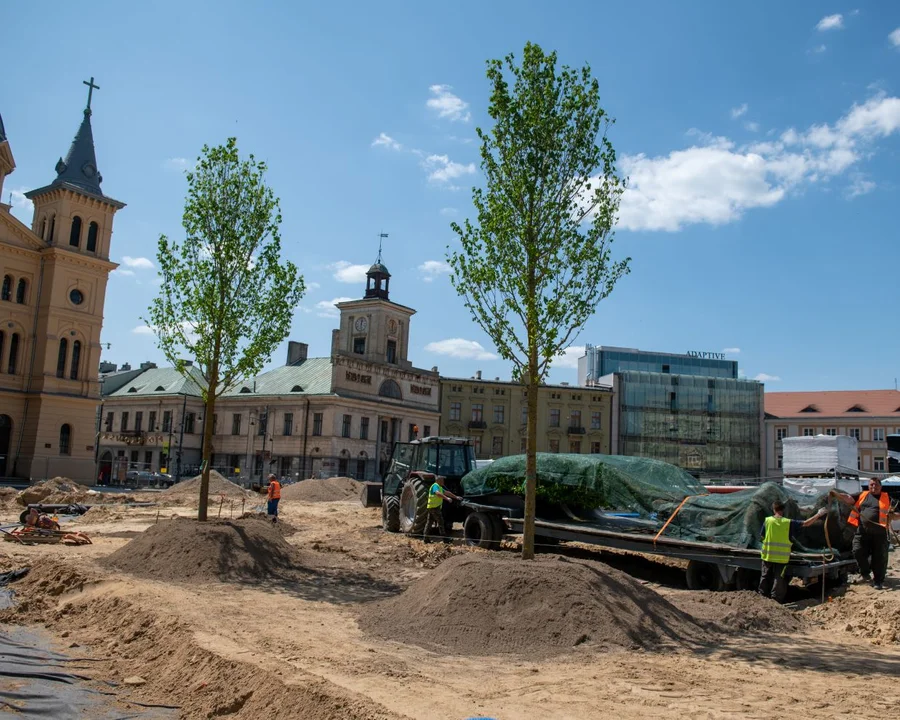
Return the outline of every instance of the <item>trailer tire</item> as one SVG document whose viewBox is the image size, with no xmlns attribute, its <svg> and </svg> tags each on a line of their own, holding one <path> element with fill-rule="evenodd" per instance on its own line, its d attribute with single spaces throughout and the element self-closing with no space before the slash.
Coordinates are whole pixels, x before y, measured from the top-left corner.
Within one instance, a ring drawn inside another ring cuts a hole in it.
<svg viewBox="0 0 900 720">
<path fill-rule="evenodd" d="M 494 536 L 498 545 L 501 541 L 506 532 L 506 526 L 502 518 L 498 515 L 492 515 L 488 516 L 492 519 L 495 529 L 495 534 Z"/>
<path fill-rule="evenodd" d="M 399 532 L 400 528 L 400 498 L 396 496 L 385 496 L 382 500 L 382 523 L 384 531 L 395 533 Z"/>
<path fill-rule="evenodd" d="M 694 560 L 690 560 L 686 570 L 686 577 L 687 587 L 691 590 L 706 590 L 716 592 L 724 590 L 724 582 L 718 568 L 713 564 Z"/>
<path fill-rule="evenodd" d="M 427 516 L 428 488 L 420 477 L 410 477 L 405 483 L 400 496 L 400 504 L 399 521 L 401 531 L 408 534 L 420 535 L 424 532 Z"/>
<path fill-rule="evenodd" d="M 482 512 L 474 512 L 467 517 L 464 524 L 464 535 L 465 541 L 468 546 L 484 549 L 495 549 L 499 544 L 499 537 L 495 521 L 490 514 Z"/>
<path fill-rule="evenodd" d="M 735 574 L 735 588 L 739 591 L 757 591 L 759 586 L 761 577 L 761 572 L 747 568 L 739 567 Z"/>
</svg>

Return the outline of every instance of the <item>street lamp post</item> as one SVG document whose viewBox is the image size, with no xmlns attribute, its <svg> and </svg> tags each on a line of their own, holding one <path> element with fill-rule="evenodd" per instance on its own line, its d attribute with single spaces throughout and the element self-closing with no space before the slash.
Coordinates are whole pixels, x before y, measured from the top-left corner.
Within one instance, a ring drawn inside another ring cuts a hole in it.
<svg viewBox="0 0 900 720">
<path fill-rule="evenodd" d="M 175 481 L 178 482 L 181 476 L 182 460 L 182 453 L 184 432 L 186 408 L 186 394 L 182 393 L 183 397 L 183 404 L 180 429 L 179 446 L 177 454 L 177 472 Z"/>
</svg>

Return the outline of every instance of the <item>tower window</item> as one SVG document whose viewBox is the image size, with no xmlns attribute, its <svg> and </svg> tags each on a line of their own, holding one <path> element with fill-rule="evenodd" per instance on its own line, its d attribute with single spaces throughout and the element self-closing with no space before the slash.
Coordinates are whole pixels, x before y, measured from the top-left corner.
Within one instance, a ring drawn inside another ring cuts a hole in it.
<svg viewBox="0 0 900 720">
<path fill-rule="evenodd" d="M 78 379 L 78 374 L 80 361 L 81 343 L 79 340 L 74 340 L 73 345 L 70 374 L 70 379 L 74 380 Z"/>
<path fill-rule="evenodd" d="M 387 346 L 386 359 L 388 364 L 396 364 L 397 360 L 397 346 L 396 341 L 392 340 L 387 340 Z"/>
<path fill-rule="evenodd" d="M 82 219 L 78 216 L 73 216 L 69 241 L 69 245 L 75 247 L 80 247 L 80 242 L 82 226 Z"/>
<path fill-rule="evenodd" d="M 41 222 L 40 233 L 40 237 L 45 240 L 46 240 L 46 233 L 47 225 L 46 218 L 42 218 Z"/>
<path fill-rule="evenodd" d="M 63 424 L 60 429 L 59 446 L 59 453 L 62 455 L 69 455 L 71 447 L 71 426 L 68 424 Z"/>
<path fill-rule="evenodd" d="M 55 215 L 50 219 L 49 231 L 47 239 L 48 243 L 52 243 L 54 239 L 55 227 Z"/>
<path fill-rule="evenodd" d="M 17 358 L 19 343 L 19 333 L 13 333 L 10 339 L 10 343 L 8 363 L 8 374 L 15 374 L 17 367 Z"/>
<path fill-rule="evenodd" d="M 365 337 L 355 337 L 353 343 L 353 352 L 356 354 L 365 354 L 365 344 L 366 340 Z"/>
<path fill-rule="evenodd" d="M 19 304 L 24 304 L 26 295 L 27 287 L 27 282 L 24 278 L 20 278 L 17 285 L 16 296 L 16 302 Z"/>
<path fill-rule="evenodd" d="M 12 277 L 9 275 L 4 275 L 2 285 L 2 289 L 0 289 L 0 300 L 7 301 L 11 301 L 12 283 Z"/>
<path fill-rule="evenodd" d="M 95 252 L 96 250 L 99 227 L 96 222 L 91 222 L 89 225 L 86 250 L 90 252 Z"/>
<path fill-rule="evenodd" d="M 58 378 L 64 378 L 65 374 L 65 370 L 68 348 L 68 340 L 62 337 L 59 342 L 58 356 L 57 369 L 56 374 Z"/>
</svg>

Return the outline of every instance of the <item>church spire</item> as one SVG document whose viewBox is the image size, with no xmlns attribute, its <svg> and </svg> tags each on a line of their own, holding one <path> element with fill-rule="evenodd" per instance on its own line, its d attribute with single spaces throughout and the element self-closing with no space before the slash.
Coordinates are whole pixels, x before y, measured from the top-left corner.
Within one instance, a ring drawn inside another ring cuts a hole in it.
<svg viewBox="0 0 900 720">
<path fill-rule="evenodd" d="M 5 129 L 3 124 L 2 115 L 0 115 L 0 143 L 1 143 L 7 140 Z"/>
</svg>

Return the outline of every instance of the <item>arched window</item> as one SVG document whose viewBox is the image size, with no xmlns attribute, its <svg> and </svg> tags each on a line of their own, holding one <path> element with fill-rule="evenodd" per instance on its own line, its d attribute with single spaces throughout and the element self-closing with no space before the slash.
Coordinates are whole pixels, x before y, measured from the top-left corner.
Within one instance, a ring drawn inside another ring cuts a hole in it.
<svg viewBox="0 0 900 720">
<path fill-rule="evenodd" d="M 57 369 L 56 374 L 58 378 L 64 378 L 68 346 L 68 340 L 62 337 L 59 342 L 58 357 Z"/>
<path fill-rule="evenodd" d="M 5 334 L 1 329 L 0 332 L 0 361 L 2 361 L 4 347 L 5 345 Z"/>
<path fill-rule="evenodd" d="M 63 424 L 60 429 L 59 446 L 59 453 L 62 455 L 69 455 L 71 446 L 71 426 L 68 424 Z"/>
<path fill-rule="evenodd" d="M 0 289 L 0 300 L 7 301 L 11 301 L 12 283 L 13 281 L 11 275 L 4 275 L 2 283 L 2 289 Z"/>
<path fill-rule="evenodd" d="M 46 240 L 46 234 L 47 226 L 46 217 L 41 219 L 40 236 L 42 239 Z"/>
<path fill-rule="evenodd" d="M 70 379 L 74 380 L 78 379 L 78 374 L 80 362 L 81 344 L 80 340 L 75 340 L 73 344 L 70 374 Z"/>
<path fill-rule="evenodd" d="M 89 225 L 86 250 L 90 252 L 95 252 L 96 250 L 99 228 L 98 224 L 92 221 Z"/>
<path fill-rule="evenodd" d="M 52 216 L 50 221 L 49 232 L 47 240 L 50 244 L 54 241 L 55 227 L 55 216 L 56 215 Z"/>
<path fill-rule="evenodd" d="M 17 285 L 16 296 L 16 302 L 19 304 L 24 304 L 26 295 L 27 287 L 27 282 L 24 278 L 20 278 Z"/>
<path fill-rule="evenodd" d="M 82 219 L 78 216 L 73 216 L 69 241 L 70 246 L 76 247 L 80 247 L 80 242 L 82 226 Z"/>
<path fill-rule="evenodd" d="M 402 399 L 402 393 L 399 385 L 393 379 L 386 379 L 381 385 L 378 392 L 379 396 L 397 399 Z"/>
<path fill-rule="evenodd" d="M 17 364 L 17 359 L 19 344 L 19 333 L 13 333 L 10 339 L 10 343 L 8 363 L 8 374 L 16 374 Z"/>
</svg>

